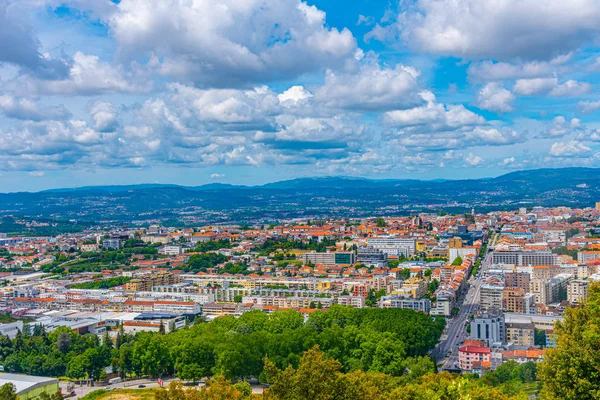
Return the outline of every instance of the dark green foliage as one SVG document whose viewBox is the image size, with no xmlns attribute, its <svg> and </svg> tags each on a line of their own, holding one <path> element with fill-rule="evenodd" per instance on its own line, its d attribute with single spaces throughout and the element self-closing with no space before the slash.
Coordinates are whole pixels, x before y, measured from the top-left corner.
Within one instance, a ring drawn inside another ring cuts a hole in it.
<svg viewBox="0 0 600 400">
<path fill-rule="evenodd" d="M 94 281 L 75 284 L 70 286 L 71 288 L 78 289 L 106 289 L 118 286 L 125 284 L 131 280 L 131 277 L 126 277 L 122 276 L 120 277 L 116 277 Z"/>
<path fill-rule="evenodd" d="M 410 274 L 411 274 L 410 268 L 404 268 L 403 270 L 402 268 L 401 274 L 400 272 L 401 277 L 405 280 L 410 278 Z"/>
<path fill-rule="evenodd" d="M 572 257 L 572 258 L 576 260 L 578 254 L 578 250 L 574 249 L 570 250 L 566 247 L 564 246 L 560 246 L 562 247 L 557 247 L 552 249 L 551 251 L 556 254 L 561 255 L 568 255 Z"/>
<path fill-rule="evenodd" d="M 189 252 L 202 252 L 213 251 L 218 250 L 224 248 L 231 248 L 231 242 L 226 239 L 222 239 L 217 241 L 209 241 L 198 243 L 196 247 Z"/>
<path fill-rule="evenodd" d="M 6 371 L 33 375 L 50 376 L 62 376 L 67 375 L 74 378 L 80 378 L 89 377 L 95 379 L 99 377 L 103 366 L 110 366 L 111 356 L 111 350 L 108 346 L 99 344 L 96 336 L 90 335 L 81 336 L 76 334 L 68 328 L 59 328 L 50 333 L 46 333 L 43 329 L 34 326 L 33 335 L 29 336 L 19 333 L 14 340 L 0 339 L 0 360 Z"/>
<path fill-rule="evenodd" d="M 68 376 L 75 379 L 89 378 L 98 379 L 106 366 L 110 366 L 123 375 L 127 374 L 148 375 L 154 377 L 175 374 L 183 379 L 196 380 L 204 376 L 222 375 L 229 379 L 239 379 L 261 376 L 266 355 L 280 369 L 290 364 L 296 367 L 303 352 L 318 344 L 326 355 L 340 361 L 343 371 L 363 370 L 403 376 L 408 369 L 425 373 L 434 369 L 434 364 L 425 354 L 436 345 L 444 326 L 444 320 L 432 318 L 422 313 L 399 309 L 355 309 L 336 305 L 323 312 L 318 304 L 306 323 L 302 314 L 295 311 L 277 311 L 268 315 L 260 311 L 247 312 L 238 318 L 225 317 L 167 334 L 151 333 L 140 333 L 133 337 L 119 333 L 115 344 L 106 338 L 100 342 L 95 335 L 80 336 L 65 328 L 60 328 L 48 334 L 41 329 L 35 329 L 35 334 L 29 337 L 19 334 L 15 341 L 0 338 L 0 361 L 8 371 L 35 375 L 56 376 Z M 377 292 L 376 297 L 385 292 Z"/>
<path fill-rule="evenodd" d="M 324 239 L 320 242 L 315 240 L 311 240 L 307 243 L 299 241 L 284 239 L 281 240 L 267 239 L 264 243 L 254 249 L 262 255 L 267 255 L 280 249 L 285 250 L 299 249 L 304 250 L 311 250 L 319 252 L 324 252 L 328 246 L 335 246 L 336 240 Z"/>
<path fill-rule="evenodd" d="M 459 256 L 455 258 L 451 265 L 454 266 L 459 266 L 463 263 L 463 259 Z"/>
<path fill-rule="evenodd" d="M 227 257 L 221 254 L 215 253 L 207 253 L 203 254 L 197 254 L 190 256 L 187 267 L 183 268 L 185 272 L 190 270 L 194 272 L 200 271 L 205 272 L 209 268 L 213 268 L 218 264 L 223 263 L 227 261 Z"/>
</svg>

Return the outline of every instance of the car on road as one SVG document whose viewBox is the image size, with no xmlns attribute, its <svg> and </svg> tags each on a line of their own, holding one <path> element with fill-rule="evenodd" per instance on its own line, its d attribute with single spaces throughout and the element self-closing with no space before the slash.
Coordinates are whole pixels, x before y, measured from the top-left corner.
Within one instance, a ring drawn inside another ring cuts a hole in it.
<svg viewBox="0 0 600 400">
<path fill-rule="evenodd" d="M 138 384 L 138 388 L 146 388 L 146 385 L 140 384 L 139 386 Z"/>
</svg>

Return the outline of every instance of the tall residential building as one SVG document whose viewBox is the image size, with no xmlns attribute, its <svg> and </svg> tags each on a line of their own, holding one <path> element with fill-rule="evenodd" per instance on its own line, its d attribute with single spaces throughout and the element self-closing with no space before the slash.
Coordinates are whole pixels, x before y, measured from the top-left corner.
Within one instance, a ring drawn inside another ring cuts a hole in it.
<svg viewBox="0 0 600 400">
<path fill-rule="evenodd" d="M 126 291 L 130 292 L 151 291 L 154 286 L 167 286 L 176 284 L 180 282 L 180 277 L 176 275 L 170 273 L 164 272 L 159 273 L 135 279 L 130 280 L 126 285 Z"/>
<path fill-rule="evenodd" d="M 600 202 L 596 202 L 596 206 L 595 207 L 597 211 L 600 211 Z"/>
<path fill-rule="evenodd" d="M 557 265 L 537 265 L 533 266 L 533 270 L 532 279 L 549 279 L 561 273 L 561 268 Z"/>
<path fill-rule="evenodd" d="M 509 289 L 504 289 L 502 293 L 502 309 L 508 311 L 519 313 L 525 313 L 526 311 L 525 297 L 526 291 L 521 288 L 511 288 Z"/>
<path fill-rule="evenodd" d="M 481 309 L 484 310 L 496 309 L 499 310 L 502 308 L 502 295 L 504 288 L 503 286 L 485 284 L 480 287 L 480 301 Z"/>
<path fill-rule="evenodd" d="M 551 303 L 567 300 L 568 283 L 574 278 L 573 275 L 567 274 L 560 274 L 548 279 L 533 279 L 530 283 L 530 292 L 535 294 L 535 300 L 537 304 L 543 304 L 547 305 Z"/>
<path fill-rule="evenodd" d="M 587 298 L 588 282 L 587 280 L 576 279 L 569 282 L 567 290 L 567 299 L 570 304 L 579 304 L 583 302 Z"/>
<path fill-rule="evenodd" d="M 505 288 L 520 288 L 525 291 L 529 291 L 530 274 L 526 272 L 508 271 L 504 273 L 505 281 Z"/>
<path fill-rule="evenodd" d="M 541 229 L 539 232 L 543 234 L 546 242 L 551 243 L 562 245 L 566 244 L 566 231 L 562 229 Z"/>
<path fill-rule="evenodd" d="M 462 238 L 458 237 L 453 237 L 449 239 L 448 240 L 448 247 L 451 248 L 458 248 L 462 247 Z"/>
</svg>

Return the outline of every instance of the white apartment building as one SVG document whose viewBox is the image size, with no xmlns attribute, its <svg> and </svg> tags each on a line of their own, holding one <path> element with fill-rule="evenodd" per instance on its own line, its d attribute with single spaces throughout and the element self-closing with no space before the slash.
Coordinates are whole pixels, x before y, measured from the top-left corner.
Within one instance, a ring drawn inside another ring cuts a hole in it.
<svg viewBox="0 0 600 400">
<path fill-rule="evenodd" d="M 530 292 L 534 294 L 536 304 L 542 304 L 547 305 L 559 301 L 561 297 L 561 293 L 567 294 L 569 281 L 575 278 L 570 274 L 560 274 L 548 279 L 534 279 L 530 281 Z"/>
<path fill-rule="evenodd" d="M 161 254 L 174 256 L 183 254 L 183 249 L 181 246 L 173 245 L 164 245 L 157 251 Z"/>
<path fill-rule="evenodd" d="M 551 243 L 563 244 L 563 246 L 566 242 L 566 231 L 561 229 L 543 229 L 539 231 L 544 235 L 546 242 Z"/>
<path fill-rule="evenodd" d="M 492 264 L 513 264 L 517 266 L 535 265 L 558 265 L 558 260 L 557 255 L 549 251 L 494 251 L 492 254 Z"/>
<path fill-rule="evenodd" d="M 396 256 L 403 255 L 408 257 L 414 254 L 416 250 L 416 240 L 413 238 L 402 238 L 391 236 L 380 236 L 368 238 L 368 246 L 382 251 L 388 255 L 392 255 Z"/>
<path fill-rule="evenodd" d="M 449 248 L 448 252 L 449 258 L 449 262 L 452 263 L 456 258 L 461 257 L 463 260 L 466 256 L 471 255 L 476 255 L 478 250 L 474 247 L 460 247 L 458 248 Z"/>
<path fill-rule="evenodd" d="M 431 301 L 428 299 L 422 299 L 418 300 L 414 299 L 407 299 L 397 295 L 390 296 L 385 296 L 381 298 L 379 303 L 379 307 L 384 308 L 391 308 L 410 309 L 427 313 L 429 313 L 431 309 Z"/>
<path fill-rule="evenodd" d="M 502 308 L 502 295 L 504 286 L 485 284 L 480 287 L 480 304 L 482 310 L 496 309 L 501 310 Z"/>
<path fill-rule="evenodd" d="M 600 251 L 579 251 L 577 256 L 578 260 L 580 263 L 584 263 L 589 260 L 600 259 Z"/>
<path fill-rule="evenodd" d="M 365 298 L 361 296 L 340 296 L 336 298 L 336 303 L 341 305 L 348 306 L 356 308 L 364 308 L 365 306 Z"/>
</svg>

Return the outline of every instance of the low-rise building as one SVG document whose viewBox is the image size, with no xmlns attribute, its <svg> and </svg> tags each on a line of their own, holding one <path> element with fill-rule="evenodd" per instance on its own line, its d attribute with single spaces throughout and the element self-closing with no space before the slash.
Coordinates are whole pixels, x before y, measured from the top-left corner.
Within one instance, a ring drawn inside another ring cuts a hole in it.
<svg viewBox="0 0 600 400">
<path fill-rule="evenodd" d="M 183 249 L 181 246 L 175 245 L 165 245 L 161 247 L 158 249 L 159 254 L 168 255 L 174 256 L 183 254 Z"/>
<path fill-rule="evenodd" d="M 429 313 L 431 309 L 431 301 L 428 299 L 422 299 L 418 300 L 414 299 L 407 299 L 397 295 L 390 296 L 384 296 L 380 299 L 379 303 L 379 307 L 384 308 L 393 308 L 410 309 L 427 313 Z"/>
<path fill-rule="evenodd" d="M 49 396 L 53 396 L 59 392 L 59 379 L 55 378 L 33 376 L 29 375 L 14 374 L 8 373 L 0 373 L 0 386 L 9 383 L 15 386 L 17 400 L 32 400 L 39 399 L 41 395 L 45 393 Z"/>
<path fill-rule="evenodd" d="M 462 371 L 469 372 L 476 368 L 479 369 L 491 366 L 491 349 L 488 347 L 480 345 L 472 345 L 468 344 L 460 347 L 459 350 L 459 367 Z"/>
<path fill-rule="evenodd" d="M 120 238 L 105 238 L 102 242 L 102 247 L 106 249 L 119 249 L 123 244 L 123 240 Z"/>
</svg>

